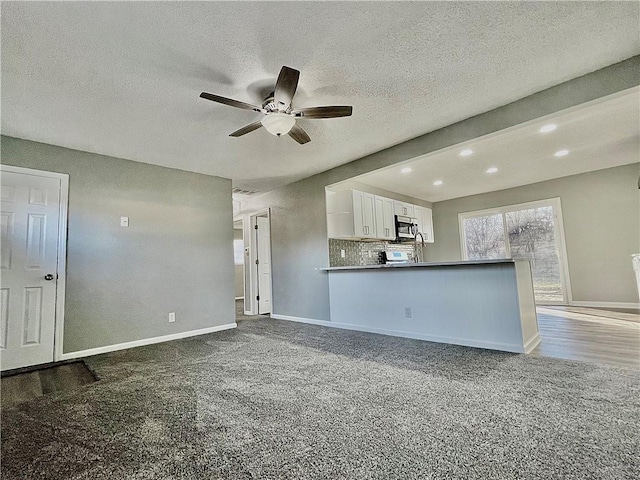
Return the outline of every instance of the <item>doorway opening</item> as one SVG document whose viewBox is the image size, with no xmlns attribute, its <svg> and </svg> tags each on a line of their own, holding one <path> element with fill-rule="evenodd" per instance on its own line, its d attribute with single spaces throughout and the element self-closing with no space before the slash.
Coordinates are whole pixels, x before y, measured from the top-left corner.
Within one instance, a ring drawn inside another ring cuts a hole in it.
<svg viewBox="0 0 640 480">
<path fill-rule="evenodd" d="M 560 198 L 539 201 L 459 214 L 462 255 L 464 260 L 511 258 L 515 260 L 529 260 L 531 265 L 536 303 L 548 305 L 567 305 L 571 301 L 570 296 L 569 279 L 561 211 Z"/>
<path fill-rule="evenodd" d="M 244 273 L 245 283 L 245 315 L 270 314 L 272 310 L 272 286 L 271 263 L 271 238 L 270 209 L 265 209 L 248 215 L 248 220 L 244 233 L 245 249 L 244 253 L 245 265 Z"/>
<path fill-rule="evenodd" d="M 245 284 L 245 250 L 244 241 L 243 220 L 242 219 L 234 221 L 233 226 L 234 274 L 234 290 L 236 309 L 236 318 L 244 314 Z"/>
</svg>

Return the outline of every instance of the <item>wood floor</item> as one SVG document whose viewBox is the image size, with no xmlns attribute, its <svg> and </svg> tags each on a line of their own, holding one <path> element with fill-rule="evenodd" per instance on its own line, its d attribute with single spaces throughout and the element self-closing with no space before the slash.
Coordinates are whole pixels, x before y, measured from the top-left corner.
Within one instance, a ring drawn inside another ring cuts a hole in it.
<svg viewBox="0 0 640 480">
<path fill-rule="evenodd" d="M 640 324 L 638 320 L 639 315 L 632 310 L 624 311 L 612 311 L 575 307 L 537 307 L 541 344 L 530 354 L 541 356 L 553 357 L 636 369 L 640 370 Z"/>
<path fill-rule="evenodd" d="M 96 381 L 95 377 L 82 361 L 57 366 L 4 377 L 1 380 L 1 403 L 2 407 L 18 404 L 52 392 L 65 391 L 71 390 Z"/>
</svg>

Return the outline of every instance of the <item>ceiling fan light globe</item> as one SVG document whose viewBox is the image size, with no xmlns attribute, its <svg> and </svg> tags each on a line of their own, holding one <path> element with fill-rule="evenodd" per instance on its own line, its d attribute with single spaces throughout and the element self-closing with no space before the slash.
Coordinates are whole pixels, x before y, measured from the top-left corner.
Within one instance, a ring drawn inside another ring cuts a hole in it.
<svg viewBox="0 0 640 480">
<path fill-rule="evenodd" d="M 295 117 L 283 113 L 275 112 L 267 115 L 263 118 L 261 122 L 268 132 L 274 135 L 279 136 L 287 134 L 291 129 L 295 123 Z"/>
</svg>

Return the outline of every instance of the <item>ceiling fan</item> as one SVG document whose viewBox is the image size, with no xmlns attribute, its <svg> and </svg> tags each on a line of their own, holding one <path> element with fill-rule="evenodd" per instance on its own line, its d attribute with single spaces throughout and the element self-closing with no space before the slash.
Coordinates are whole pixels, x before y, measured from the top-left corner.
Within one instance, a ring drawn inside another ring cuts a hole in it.
<svg viewBox="0 0 640 480">
<path fill-rule="evenodd" d="M 296 110 L 293 109 L 292 102 L 298 83 L 300 72 L 287 66 L 283 66 L 276 81 L 275 90 L 265 99 L 260 107 L 243 102 L 205 92 L 200 93 L 200 97 L 208 100 L 243 109 L 256 111 L 265 114 L 262 119 L 232 132 L 230 136 L 237 137 L 247 134 L 264 126 L 269 133 L 278 136 L 287 134 L 300 144 L 304 144 L 310 141 L 310 137 L 296 122 L 297 118 L 319 119 L 351 116 L 352 112 L 352 106 L 324 106 L 304 108 Z"/>
</svg>

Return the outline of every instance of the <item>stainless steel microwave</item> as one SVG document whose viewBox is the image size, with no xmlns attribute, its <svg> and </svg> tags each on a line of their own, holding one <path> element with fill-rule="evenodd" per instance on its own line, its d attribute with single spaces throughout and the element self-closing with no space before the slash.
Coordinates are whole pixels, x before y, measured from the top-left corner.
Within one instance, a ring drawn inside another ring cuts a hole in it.
<svg viewBox="0 0 640 480">
<path fill-rule="evenodd" d="M 396 236 L 397 240 L 406 239 L 413 239 L 415 234 L 418 230 L 417 219 L 415 218 L 397 215 L 395 216 Z"/>
</svg>

